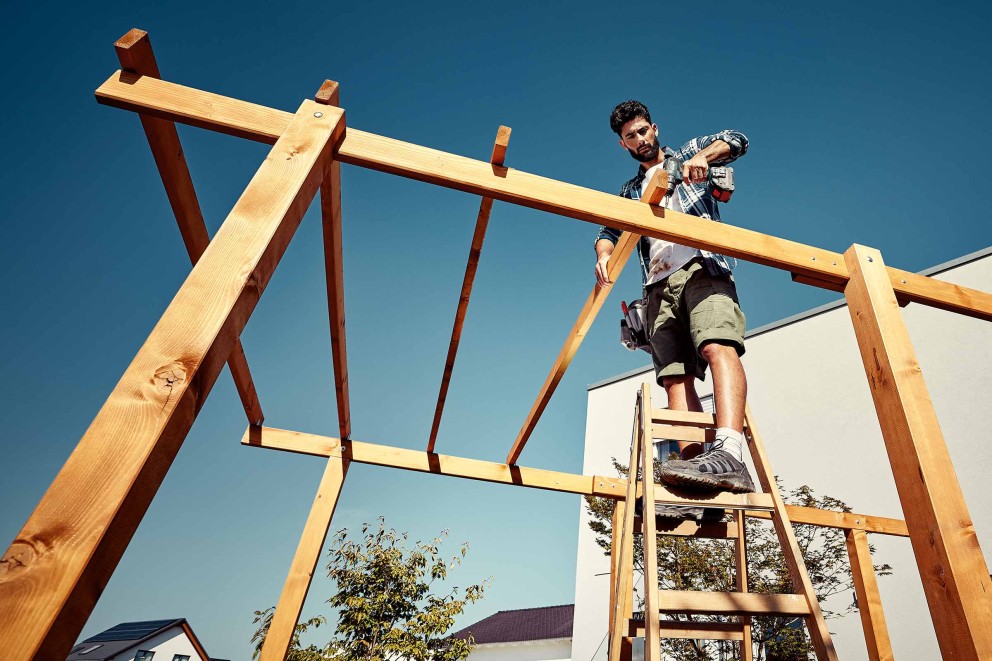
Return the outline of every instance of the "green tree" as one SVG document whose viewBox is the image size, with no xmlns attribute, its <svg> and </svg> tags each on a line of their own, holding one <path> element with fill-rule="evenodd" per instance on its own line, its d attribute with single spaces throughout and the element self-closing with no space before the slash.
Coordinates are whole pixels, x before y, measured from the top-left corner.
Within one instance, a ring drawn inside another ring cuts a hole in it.
<svg viewBox="0 0 992 661">
<path fill-rule="evenodd" d="M 408 548 L 408 536 L 386 527 L 381 517 L 376 530 L 363 523 L 360 540 L 352 540 L 346 528 L 337 532 L 329 549 L 328 576 L 335 581 L 335 592 L 327 601 L 339 616 L 333 638 L 322 649 L 312 645 L 304 648 L 300 642 L 302 634 L 327 622 L 322 616 L 297 625 L 287 661 L 462 661 L 470 652 L 474 641 L 455 638 L 447 633 L 467 605 L 483 598 L 488 581 L 472 585 L 462 590 L 455 586 L 440 594 L 433 591 L 466 556 L 469 544 L 463 544 L 455 556 L 446 560 L 441 555 L 441 546 L 447 535 L 446 530 L 429 542 L 418 541 Z M 272 615 L 272 608 L 255 612 L 255 622 L 260 625 L 252 639 L 256 646 L 254 658 L 259 655 Z"/>
<path fill-rule="evenodd" d="M 729 591 L 734 590 L 734 561 L 732 541 L 659 536 L 658 543 L 659 585 L 661 589 Z M 800 524 L 793 525 L 818 600 L 822 602 L 831 596 L 854 590 L 843 530 Z M 749 591 L 759 593 L 793 593 L 792 583 L 777 536 L 770 522 L 748 517 L 746 521 Z M 755 658 L 770 661 L 805 661 L 816 657 L 801 623 L 790 617 L 755 616 L 751 619 Z M 738 644 L 710 641 L 664 639 L 662 643 L 662 656 L 680 661 L 738 658 Z M 586 502 L 591 518 L 589 525 L 596 535 L 596 543 L 609 555 L 612 535 L 612 518 L 615 500 L 607 498 L 586 497 Z M 829 496 L 817 496 L 809 486 L 803 486 L 786 492 L 779 482 L 778 487 L 786 503 L 814 508 L 850 512 L 851 508 L 840 500 Z M 635 572 L 643 572 L 643 548 L 640 536 L 635 536 Z M 686 621 L 726 621 L 719 616 L 673 615 L 676 619 Z M 825 618 L 835 618 L 853 611 L 856 606 L 852 603 L 840 611 L 823 610 Z M 891 566 L 875 565 L 877 575 L 890 575 Z M 614 466 L 622 477 L 627 478 L 628 468 L 614 460 Z M 660 483 L 660 462 L 654 462 L 655 481 Z"/>
</svg>

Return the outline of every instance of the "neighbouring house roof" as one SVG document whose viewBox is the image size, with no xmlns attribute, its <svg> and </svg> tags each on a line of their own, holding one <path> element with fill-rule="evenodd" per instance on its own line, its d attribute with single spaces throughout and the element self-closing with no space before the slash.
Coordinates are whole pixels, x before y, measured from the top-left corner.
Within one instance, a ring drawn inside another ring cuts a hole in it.
<svg viewBox="0 0 992 661">
<path fill-rule="evenodd" d="M 476 644 L 517 642 L 567 638 L 571 638 L 573 626 L 574 604 L 501 611 L 463 629 L 453 635 L 458 638 L 467 638 L 469 634 L 473 635 Z"/>
<path fill-rule="evenodd" d="M 177 626 L 181 627 L 203 659 L 209 658 L 184 617 L 159 620 L 121 623 L 83 641 L 73 647 L 66 661 L 105 661 L 113 659 L 119 654 L 136 646 L 164 632 Z"/>
</svg>

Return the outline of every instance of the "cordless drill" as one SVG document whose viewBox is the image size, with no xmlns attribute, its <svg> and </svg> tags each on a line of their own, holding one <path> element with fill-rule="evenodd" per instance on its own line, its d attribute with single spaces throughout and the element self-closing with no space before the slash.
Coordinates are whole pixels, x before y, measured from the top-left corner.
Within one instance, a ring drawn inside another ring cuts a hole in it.
<svg viewBox="0 0 992 661">
<path fill-rule="evenodd" d="M 722 166 L 708 168 L 707 190 L 717 201 L 725 203 L 729 201 L 734 191 L 734 176 L 732 167 Z M 679 184 L 683 182 L 682 173 L 683 161 L 674 157 L 670 157 L 664 160 L 663 166 L 668 176 L 668 187 L 667 194 L 671 194 Z"/>
</svg>

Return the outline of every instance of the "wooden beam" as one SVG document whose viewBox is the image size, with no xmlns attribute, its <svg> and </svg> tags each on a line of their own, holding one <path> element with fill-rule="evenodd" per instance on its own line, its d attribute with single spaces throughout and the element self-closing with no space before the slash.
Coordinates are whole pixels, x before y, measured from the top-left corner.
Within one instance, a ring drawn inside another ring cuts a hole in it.
<svg viewBox="0 0 992 661">
<path fill-rule="evenodd" d="M 507 457 L 507 463 L 516 463 L 525 445 L 529 439 L 569 365 L 577 352 L 611 290 L 611 286 L 601 287 L 597 282 L 593 288 L 568 336 L 525 421 Z M 619 238 L 608 261 L 607 268 L 608 277 L 611 283 L 618 279 L 631 254 L 636 248 L 641 236 L 624 231 Z M 662 186 L 667 185 L 667 174 L 659 170 L 652 178 L 646 191 L 641 199 L 647 204 L 651 200 L 660 200 L 659 195 Z"/>
<path fill-rule="evenodd" d="M 491 164 L 356 130 L 350 129 L 338 157 L 343 162 L 472 193 L 593 223 L 693 246 L 795 273 L 820 281 L 814 285 L 845 284 L 849 276 L 841 254 L 733 226 L 636 203 L 619 197 L 512 169 L 496 174 Z M 95 91 L 98 103 L 163 117 L 171 120 L 271 144 L 284 130 L 292 114 L 155 79 L 117 72 Z M 982 319 L 992 320 L 992 294 L 895 269 L 888 269 L 891 284 L 900 298 Z"/>
<path fill-rule="evenodd" d="M 619 548 L 620 557 L 617 568 L 617 582 L 610 587 L 615 591 L 613 621 L 608 648 L 608 661 L 627 661 L 632 654 L 632 646 L 630 636 L 624 635 L 623 622 L 631 617 L 633 605 L 634 569 L 634 529 L 635 508 L 633 504 L 637 490 L 637 469 L 640 445 L 644 440 L 641 434 L 641 410 L 648 405 L 639 396 L 635 405 L 628 467 L 634 467 L 629 471 L 625 485 L 624 499 L 625 507 L 622 520 L 622 530 Z"/>
<path fill-rule="evenodd" d="M 0 647 L 6 660 L 66 658 L 155 494 L 314 195 L 344 131 L 344 112 L 325 108 L 321 118 L 315 118 L 316 103 L 305 101 L 234 207 L 203 257 L 199 260 L 0 563 Z"/>
<path fill-rule="evenodd" d="M 249 426 L 242 439 L 242 445 L 328 457 L 344 446 L 344 456 L 354 463 L 375 465 L 427 473 L 555 491 L 612 498 L 622 498 L 626 482 L 617 478 L 598 476 L 586 476 L 510 465 L 361 442 L 352 440 L 343 443 L 340 439 L 265 427 Z"/>
<path fill-rule="evenodd" d="M 735 528 L 736 538 L 734 542 L 735 572 L 734 579 L 735 591 L 743 593 L 749 592 L 747 569 L 747 536 L 744 513 L 739 511 L 734 513 L 732 524 Z M 753 655 L 753 647 L 751 621 L 751 615 L 743 615 L 738 618 L 741 632 L 740 651 L 740 661 L 752 661 Z"/>
<path fill-rule="evenodd" d="M 873 533 L 906 537 L 910 536 L 904 520 L 847 512 L 841 512 L 791 505 L 786 505 L 785 510 L 793 524 L 804 524 L 842 529 L 858 529 Z M 747 516 L 755 518 L 770 520 L 772 516 L 767 512 L 748 511 Z"/>
<path fill-rule="evenodd" d="M 740 641 L 743 637 L 740 624 L 733 622 L 711 622 L 684 621 L 663 619 L 659 623 L 659 627 L 662 638 L 677 639 L 725 640 Z M 644 621 L 639 619 L 628 619 L 628 635 L 632 637 L 644 637 Z"/>
<path fill-rule="evenodd" d="M 338 454 L 329 458 L 309 514 L 260 654 L 260 661 L 285 661 L 297 623 L 322 552 L 325 540 L 348 468 L 348 461 Z"/>
<path fill-rule="evenodd" d="M 205 250 L 210 240 L 175 125 L 172 121 L 141 114 L 140 119 L 191 261 L 195 265 Z M 123 70 L 154 78 L 160 78 L 160 73 L 147 33 L 138 29 L 132 29 L 114 44 Z M 237 390 L 250 424 L 261 424 L 264 417 L 241 343 L 238 337 L 227 360 Z"/>
<path fill-rule="evenodd" d="M 335 160 L 329 166 L 320 188 L 323 245 L 324 249 L 325 273 L 335 390 L 340 437 L 346 439 L 351 437 L 350 402 L 347 359 L 343 263 L 343 254 L 340 163 Z M 314 99 L 323 105 L 335 107 L 339 104 L 339 86 L 335 81 L 325 80 Z"/>
<path fill-rule="evenodd" d="M 659 625 L 659 611 L 661 604 L 659 592 L 658 546 L 654 515 L 642 516 L 644 620 L 644 661 L 661 661 Z M 641 393 L 639 415 L 641 446 L 640 466 L 643 486 L 642 491 L 643 512 L 647 514 L 655 511 L 655 505 L 654 472 L 653 446 L 651 442 L 651 403 L 650 386 L 646 382 L 641 385 Z M 637 464 L 631 464 L 630 469 L 631 473 L 637 474 Z"/>
<path fill-rule="evenodd" d="M 660 594 L 662 612 L 696 614 L 735 615 L 790 615 L 805 616 L 810 613 L 805 597 L 797 594 L 766 594 L 752 593 L 662 590 Z"/>
<path fill-rule="evenodd" d="M 848 530 L 845 535 L 853 581 L 870 661 L 892 661 L 893 655 L 874 568 L 866 533 L 861 530 Z"/>
<path fill-rule="evenodd" d="M 444 367 L 433 421 L 427 447 L 427 452 L 434 452 L 438 432 L 463 327 L 485 236 L 493 204 L 493 198 L 484 197 L 481 201 L 456 312 L 454 324 Z M 499 126 L 491 159 L 492 164 L 496 167 L 502 167 L 511 130 L 505 126 Z"/>
<path fill-rule="evenodd" d="M 793 586 L 798 594 L 793 596 L 806 602 L 806 624 L 809 635 L 818 659 L 822 661 L 837 661 L 838 657 L 815 592 L 783 500 L 778 488 L 762 441 L 755 424 L 749 405 L 745 405 L 745 434 L 758 479 L 764 492 L 771 497 L 775 512 L 772 521 L 782 548 L 783 557 L 790 574 Z"/>
<path fill-rule="evenodd" d="M 657 424 L 665 424 L 709 428 L 716 428 L 715 414 L 711 413 L 673 410 L 667 409 L 656 409 L 652 411 L 652 421 Z"/>
<path fill-rule="evenodd" d="M 879 422 L 943 658 L 964 659 L 992 659 L 992 581 L 922 374 L 880 252 L 855 244 L 844 254 L 851 276 L 845 294 Z"/>
</svg>

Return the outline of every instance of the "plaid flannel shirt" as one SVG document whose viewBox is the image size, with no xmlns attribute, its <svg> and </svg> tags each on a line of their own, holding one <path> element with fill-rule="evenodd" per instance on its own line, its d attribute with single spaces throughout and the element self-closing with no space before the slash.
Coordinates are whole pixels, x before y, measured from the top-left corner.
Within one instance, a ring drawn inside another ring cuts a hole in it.
<svg viewBox="0 0 992 661">
<path fill-rule="evenodd" d="M 664 151 L 666 157 L 676 157 L 685 162 L 716 140 L 722 140 L 730 146 L 730 155 L 726 159 L 710 164 L 716 166 L 727 165 L 746 153 L 749 145 L 747 137 L 743 133 L 732 130 L 725 130 L 716 134 L 698 137 L 687 142 L 676 152 L 665 146 Z M 708 193 L 706 183 L 698 184 L 683 183 L 676 189 L 682 208 L 685 213 L 720 222 L 720 214 L 716 200 Z M 704 250 L 700 250 L 704 265 L 712 276 L 729 274 L 736 265 L 737 260 Z M 646 171 L 638 165 L 637 175 L 623 185 L 619 194 L 623 197 L 634 200 L 640 199 L 642 185 Z M 650 247 L 647 237 L 642 237 L 638 245 L 641 266 L 642 282 L 646 282 L 648 258 Z M 616 244 L 622 231 L 602 226 L 595 240 L 606 239 Z"/>
</svg>

